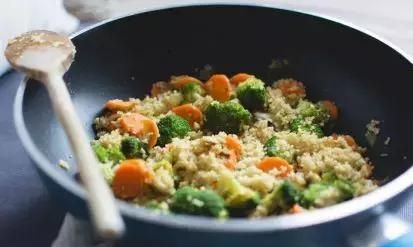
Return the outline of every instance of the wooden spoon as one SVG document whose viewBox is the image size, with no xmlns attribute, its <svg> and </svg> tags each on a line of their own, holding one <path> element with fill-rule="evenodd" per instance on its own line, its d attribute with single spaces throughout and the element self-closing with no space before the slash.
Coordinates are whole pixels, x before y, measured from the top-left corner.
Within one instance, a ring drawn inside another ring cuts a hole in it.
<svg viewBox="0 0 413 247">
<path fill-rule="evenodd" d="M 47 88 L 54 110 L 65 130 L 75 155 L 82 182 L 88 193 L 88 203 L 91 216 L 97 233 L 102 237 L 108 239 L 113 239 L 121 236 L 124 231 L 124 223 L 116 206 L 112 193 L 104 180 L 97 160 L 92 150 L 86 133 L 72 103 L 70 96 L 63 79 L 63 75 L 69 68 L 73 60 L 75 52 L 75 48 L 71 40 L 66 37 L 50 31 L 31 31 L 23 34 L 9 41 L 8 45 L 5 51 L 5 55 L 10 63 L 15 69 L 24 73 L 29 77 L 42 82 Z"/>
</svg>

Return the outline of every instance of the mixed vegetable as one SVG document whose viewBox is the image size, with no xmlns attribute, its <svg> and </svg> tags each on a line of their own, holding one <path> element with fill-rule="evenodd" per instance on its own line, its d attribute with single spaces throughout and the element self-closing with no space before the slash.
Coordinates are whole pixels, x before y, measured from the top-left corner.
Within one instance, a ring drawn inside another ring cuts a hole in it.
<svg viewBox="0 0 413 247">
<path fill-rule="evenodd" d="M 311 102 L 305 99 L 306 91 L 302 83 L 292 79 L 281 80 L 268 89 L 263 81 L 250 74 L 240 73 L 230 78 L 222 74 L 212 75 L 206 83 L 187 75 L 172 77 L 169 82 L 158 82 L 152 85 L 151 96 L 155 99 L 169 92 L 179 92 L 182 97 L 179 103 L 171 106 L 166 112 L 156 117 L 144 115 L 135 110 L 140 107 L 137 101 L 110 100 L 105 104 L 106 116 L 115 119 L 106 127 L 105 131 L 119 130 L 123 137 L 118 145 L 104 145 L 100 142 L 93 142 L 93 148 L 99 161 L 104 164 L 110 164 L 108 180 L 116 197 L 125 200 L 133 201 L 157 212 L 195 215 L 218 218 L 237 217 L 250 217 L 286 213 L 298 213 L 307 210 L 333 204 L 353 198 L 356 194 L 356 190 L 351 181 L 337 177 L 334 172 L 322 174 L 318 182 L 298 183 L 290 178 L 291 174 L 299 170 L 296 154 L 282 147 L 280 138 L 276 136 L 267 136 L 261 148 L 265 156 L 256 163 L 256 168 L 270 176 L 276 176 L 279 182 L 274 185 L 271 191 L 264 193 L 250 188 L 235 178 L 234 171 L 241 168 L 236 168 L 243 154 L 243 146 L 239 138 L 257 119 L 258 114 L 264 115 L 268 112 L 270 96 L 268 90 L 279 90 L 294 113 L 294 118 L 289 120 L 287 129 L 274 125 L 281 131 L 287 131 L 297 133 L 307 133 L 322 139 L 325 134 L 323 128 L 327 122 L 338 120 L 338 108 L 332 101 Z M 175 166 L 177 157 L 169 151 L 175 139 L 191 139 L 193 134 L 200 133 L 205 136 L 217 134 L 222 132 L 226 134 L 224 146 L 225 150 L 225 160 L 223 169 L 209 187 L 180 183 L 180 174 Z M 163 158 L 154 165 L 148 166 L 145 160 L 151 155 L 155 155 L 161 153 Z M 347 144 L 357 150 L 357 145 L 351 136 L 344 136 Z M 207 96 L 213 99 L 205 105 L 198 103 Z"/>
</svg>

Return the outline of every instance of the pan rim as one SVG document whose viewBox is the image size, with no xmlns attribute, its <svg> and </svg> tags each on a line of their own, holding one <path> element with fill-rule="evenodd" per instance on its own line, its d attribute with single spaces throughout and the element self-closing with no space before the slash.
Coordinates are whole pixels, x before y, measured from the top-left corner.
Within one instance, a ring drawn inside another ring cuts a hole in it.
<svg viewBox="0 0 413 247">
<path fill-rule="evenodd" d="M 273 216 L 257 220 L 241 219 L 229 219 L 223 222 L 212 219 L 185 215 L 157 215 L 146 209 L 134 206 L 122 201 L 116 200 L 121 212 L 125 216 L 147 223 L 161 225 L 166 227 L 209 232 L 246 233 L 288 230 L 317 225 L 337 220 L 363 212 L 388 200 L 409 188 L 413 183 L 413 166 L 403 173 L 391 181 L 376 190 L 365 195 L 336 205 L 308 212 L 304 214 Z M 51 169 L 53 165 L 40 151 L 30 137 L 23 118 L 23 98 L 27 82 L 25 78 L 18 88 L 14 103 L 14 120 L 17 133 L 25 149 L 39 169 L 47 175 L 52 180 L 74 196 L 86 201 L 86 193 L 83 188 L 67 175 L 55 169 Z M 105 20 L 72 34 L 69 38 L 73 38 L 95 28 L 111 22 L 139 14 L 177 8 L 219 6 L 228 7 L 240 7 L 272 9 L 289 12 L 294 15 L 300 14 L 332 22 L 350 28 L 370 37 L 388 46 L 412 64 L 413 60 L 407 53 L 390 42 L 367 30 L 340 19 L 318 14 L 286 8 L 277 8 L 272 5 L 258 2 L 245 4 L 241 3 L 226 3 L 178 4 L 157 8 L 147 9 L 122 16 Z"/>
</svg>

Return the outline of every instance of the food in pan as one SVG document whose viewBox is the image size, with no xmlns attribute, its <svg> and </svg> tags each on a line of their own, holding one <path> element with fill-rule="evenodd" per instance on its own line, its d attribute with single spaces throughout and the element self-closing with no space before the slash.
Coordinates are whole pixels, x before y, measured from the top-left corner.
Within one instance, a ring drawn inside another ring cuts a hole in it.
<svg viewBox="0 0 413 247">
<path fill-rule="evenodd" d="M 222 74 L 213 75 L 205 82 L 190 76 L 174 76 L 167 82 L 157 82 L 153 85 L 149 95 L 142 99 L 111 99 L 106 103 L 104 113 L 95 119 L 96 140 L 92 141 L 93 148 L 100 162 L 106 179 L 116 197 L 140 206 L 150 208 L 160 213 L 186 214 L 220 218 L 237 217 L 259 218 L 274 215 L 299 213 L 336 204 L 367 193 L 377 188 L 377 183 L 371 177 L 373 167 L 365 156 L 364 151 L 350 135 L 340 134 L 326 135 L 328 127 L 340 118 L 337 106 L 330 100 L 312 102 L 307 99 L 304 83 L 292 79 L 280 79 L 269 86 L 257 77 L 242 72 L 229 78 Z"/>
</svg>

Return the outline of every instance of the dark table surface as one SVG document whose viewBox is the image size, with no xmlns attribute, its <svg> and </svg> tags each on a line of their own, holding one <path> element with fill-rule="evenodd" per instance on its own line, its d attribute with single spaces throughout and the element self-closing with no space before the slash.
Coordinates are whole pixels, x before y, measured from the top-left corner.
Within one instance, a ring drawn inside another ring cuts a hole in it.
<svg viewBox="0 0 413 247">
<path fill-rule="evenodd" d="M 15 73 L 8 73 L 0 78 L 0 246 L 20 247 L 21 246 L 31 246 L 36 247 L 49 246 L 57 234 L 65 212 L 52 202 L 35 169 L 35 166 L 26 154 L 18 138 L 14 127 L 12 110 L 15 93 L 22 76 Z"/>
<path fill-rule="evenodd" d="M 12 110 L 15 93 L 22 76 L 16 73 L 8 73 L 0 78 L 0 246 L 16 247 L 31 246 L 49 246 L 56 237 L 64 216 L 65 212 L 51 200 L 36 171 L 35 166 L 31 161 L 25 152 L 18 138 L 14 127 Z M 399 215 L 403 218 L 413 223 L 413 196 L 399 211 Z"/>
</svg>

